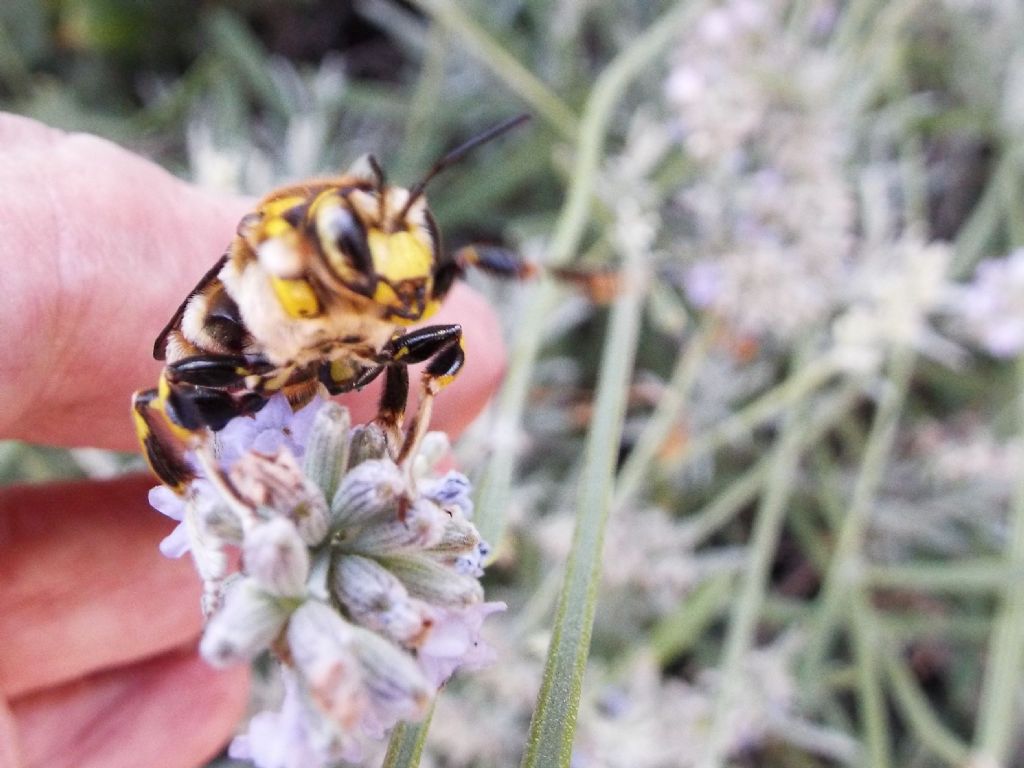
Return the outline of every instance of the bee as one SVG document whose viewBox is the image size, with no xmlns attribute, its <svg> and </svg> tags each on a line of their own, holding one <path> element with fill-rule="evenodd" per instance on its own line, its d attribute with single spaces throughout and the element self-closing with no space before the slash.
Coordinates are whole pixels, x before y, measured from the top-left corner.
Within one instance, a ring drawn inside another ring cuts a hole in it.
<svg viewBox="0 0 1024 768">
<path fill-rule="evenodd" d="M 176 492 L 183 493 L 195 475 L 186 457 L 188 449 L 238 416 L 255 414 L 275 393 L 283 393 L 296 410 L 325 388 L 331 396 L 362 387 L 382 374 L 385 381 L 376 418 L 400 464 L 412 455 L 428 424 L 434 396 L 460 372 L 465 359 L 460 325 L 432 325 L 409 331 L 403 329 L 432 317 L 456 280 L 472 266 L 501 277 L 525 278 L 533 268 L 506 249 L 472 244 L 447 254 L 424 194 L 429 181 L 473 150 L 529 119 L 522 114 L 489 129 L 438 159 L 421 180 L 408 188 L 389 185 L 378 161 L 371 155 L 341 176 L 300 182 L 273 191 L 239 222 L 237 233 L 222 256 L 189 293 L 155 341 L 153 355 L 165 364 L 156 387 L 134 393 L 131 411 L 140 443 L 153 474 Z M 409 390 L 408 364 L 427 363 L 422 376 L 420 405 L 408 433 L 401 434 Z"/>
</svg>

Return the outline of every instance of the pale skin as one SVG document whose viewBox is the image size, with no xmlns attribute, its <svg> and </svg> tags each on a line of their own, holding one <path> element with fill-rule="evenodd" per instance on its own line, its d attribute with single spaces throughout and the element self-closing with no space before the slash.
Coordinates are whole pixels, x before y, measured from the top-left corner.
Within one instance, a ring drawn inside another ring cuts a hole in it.
<svg viewBox="0 0 1024 768">
<path fill-rule="evenodd" d="M 194 653 L 200 629 L 199 586 L 188 558 L 172 561 L 160 557 L 156 545 L 173 525 L 147 506 L 145 491 L 155 483 L 149 477 L 135 476 L 118 480 L 0 488 L 0 768 L 117 768 L 142 765 L 158 768 L 185 768 L 201 765 L 224 746 L 245 711 L 247 683 L 245 670 L 212 671 Z M 22 117 L 0 114 L 0 436 L 53 445 L 137 450 L 128 411 L 131 392 L 154 385 L 160 366 L 151 356 L 153 339 L 190 288 L 222 252 L 251 202 L 206 192 L 183 183 L 150 162 L 97 137 L 59 132 Z M 481 409 L 497 385 L 505 357 L 495 316 L 479 295 L 459 284 L 432 323 L 463 323 L 468 360 L 463 374 L 437 398 L 433 426 L 457 435 Z M 343 399 L 358 421 L 373 418 L 376 387 Z"/>
</svg>

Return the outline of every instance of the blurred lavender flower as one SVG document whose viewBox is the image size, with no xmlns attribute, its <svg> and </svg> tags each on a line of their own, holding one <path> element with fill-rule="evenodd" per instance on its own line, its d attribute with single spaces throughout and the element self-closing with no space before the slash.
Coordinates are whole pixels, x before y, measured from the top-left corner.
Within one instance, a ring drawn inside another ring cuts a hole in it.
<svg viewBox="0 0 1024 768">
<path fill-rule="evenodd" d="M 639 653 L 625 672 L 588 690 L 580 710 L 580 727 L 571 764 L 576 768 L 686 768 L 700 764 L 702 746 L 718 682 L 713 674 L 701 674 L 693 684 L 671 676 L 663 678 L 654 659 Z M 758 764 L 757 751 L 770 741 L 795 744 L 833 761 L 848 763 L 856 757 L 856 745 L 848 736 L 807 722 L 799 715 L 796 684 L 792 671 L 797 637 L 787 634 L 774 643 L 751 651 L 743 664 L 744 695 L 730 704 L 729 718 L 732 725 L 726 753 L 735 757 L 745 756 Z"/>
<path fill-rule="evenodd" d="M 951 249 L 947 243 L 925 241 L 910 232 L 895 240 L 871 249 L 871 255 L 860 268 L 851 286 L 851 302 L 849 308 L 833 323 L 834 355 L 838 364 L 850 370 L 866 372 L 878 368 L 888 348 L 907 347 L 948 362 L 955 358 L 957 351 L 952 344 L 935 333 L 928 321 L 929 316 L 939 308 L 948 291 L 948 268 L 951 258 Z"/>
<path fill-rule="evenodd" d="M 954 290 L 952 298 L 952 309 L 963 323 L 968 334 L 991 354 L 997 357 L 1014 357 L 1024 351 L 1024 248 L 1018 248 L 1004 258 L 987 260 L 978 265 L 973 282 Z"/>
<path fill-rule="evenodd" d="M 665 86 L 665 98 L 672 109 L 684 149 L 699 166 L 698 180 L 679 194 L 678 201 L 693 221 L 704 257 L 690 266 L 683 277 L 687 294 L 693 305 L 721 316 L 742 334 L 787 339 L 826 317 L 843 299 L 851 252 L 855 206 L 845 170 L 852 142 L 846 104 L 835 96 L 841 92 L 838 63 L 830 51 L 796 44 L 785 32 L 787 3 L 728 0 L 705 11 L 695 30 L 682 40 Z"/>
<path fill-rule="evenodd" d="M 249 759 L 262 768 L 305 768 L 361 759 L 371 740 L 380 740 L 400 720 L 421 718 L 436 690 L 461 668 L 474 669 L 490 662 L 493 653 L 479 639 L 484 620 L 505 604 L 485 601 L 479 579 L 488 548 L 471 522 L 470 483 L 457 471 L 438 476 L 431 474 L 447 443 L 442 437 L 429 436 L 410 467 L 398 467 L 387 453 L 385 439 L 374 425 L 351 429 L 346 409 L 318 398 L 294 414 L 283 396 L 275 396 L 256 416 L 237 418 L 191 457 L 202 473 L 181 499 L 162 487 L 150 492 L 153 506 L 180 524 L 160 546 L 165 555 L 177 557 L 190 550 L 203 582 L 207 622 L 199 651 L 214 667 L 248 662 L 269 651 L 280 663 L 285 692 L 279 710 L 259 712 L 232 745 L 232 755 Z M 238 572 L 231 572 L 229 549 L 241 554 Z"/>
</svg>

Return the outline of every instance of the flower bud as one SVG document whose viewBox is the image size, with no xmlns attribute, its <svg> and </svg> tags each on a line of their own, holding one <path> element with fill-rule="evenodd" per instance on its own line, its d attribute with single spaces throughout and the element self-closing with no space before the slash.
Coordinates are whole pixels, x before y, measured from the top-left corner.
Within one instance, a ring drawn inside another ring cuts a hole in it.
<svg viewBox="0 0 1024 768">
<path fill-rule="evenodd" d="M 201 524 L 208 532 L 225 543 L 234 544 L 240 544 L 242 540 L 242 525 L 236 513 L 226 504 L 209 483 L 205 484 L 211 488 L 209 492 L 196 495 L 192 503 Z M 202 485 L 205 481 L 197 480 L 194 485 Z"/>
<path fill-rule="evenodd" d="M 350 469 L 354 468 L 368 460 L 383 459 L 387 454 L 387 441 L 384 433 L 378 425 L 372 423 L 365 425 L 357 426 L 352 432 L 350 445 L 349 464 Z"/>
<path fill-rule="evenodd" d="M 223 667 L 251 660 L 270 645 L 282 629 L 288 617 L 288 608 L 265 592 L 251 578 L 242 578 L 230 585 L 224 596 L 222 607 L 209 618 L 200 645 L 200 653 L 207 662 L 216 667 Z"/>
<path fill-rule="evenodd" d="M 229 757 L 240 760 L 249 760 L 261 768 L 311 768 L 317 766 L 333 765 L 341 761 L 359 762 L 363 756 L 358 737 L 353 732 L 344 732 L 320 711 L 309 698 L 305 687 L 295 672 L 286 667 L 281 670 L 284 693 L 280 711 L 261 711 L 249 721 L 246 731 L 235 737 L 228 749 Z"/>
<path fill-rule="evenodd" d="M 446 523 L 450 518 L 433 502 L 422 497 L 417 499 L 406 509 L 403 517 L 398 509 L 387 517 L 367 524 L 352 537 L 339 540 L 339 544 L 347 551 L 373 555 L 378 555 L 408 551 L 416 551 L 434 546 L 441 541 Z"/>
<path fill-rule="evenodd" d="M 442 477 L 431 481 L 424 481 L 420 486 L 421 493 L 434 501 L 444 509 L 458 509 L 463 516 L 468 519 L 472 518 L 474 506 L 471 495 L 472 487 L 467 477 L 461 473 L 454 471 L 450 471 Z"/>
<path fill-rule="evenodd" d="M 428 557 L 421 555 L 395 555 L 379 558 L 381 564 L 399 578 L 412 596 L 422 599 L 432 604 L 448 607 L 462 607 L 478 603 L 483 600 L 483 589 L 477 579 L 456 572 Z"/>
<path fill-rule="evenodd" d="M 375 518 L 395 515 L 398 499 L 405 493 L 406 483 L 399 468 L 391 460 L 371 459 L 361 463 L 344 477 L 331 503 L 331 528 L 336 529 L 361 525 Z"/>
<path fill-rule="evenodd" d="M 432 431 L 424 435 L 414 461 L 413 473 L 417 478 L 424 477 L 434 469 L 451 452 L 451 444 L 447 435 L 439 431 Z"/>
<path fill-rule="evenodd" d="M 480 539 L 479 532 L 473 524 L 459 517 L 453 517 L 448 520 L 440 541 L 424 553 L 437 561 L 461 574 L 478 578 L 482 576 L 484 560 L 490 551 L 489 545 Z"/>
<path fill-rule="evenodd" d="M 433 622 L 431 608 L 424 603 L 410 597 L 406 589 L 397 578 L 374 560 L 356 555 L 338 555 L 331 570 L 331 592 L 344 607 L 350 617 L 360 625 L 379 632 L 407 647 L 413 647 L 419 644 Z"/>
<path fill-rule="evenodd" d="M 292 519 L 300 536 L 307 544 L 314 545 L 322 541 L 328 531 L 328 515 L 326 502 L 322 493 L 314 482 L 304 476 L 294 456 L 288 450 L 280 450 L 273 456 L 252 452 L 243 455 L 232 467 L 229 473 L 234 489 L 242 501 L 254 509 L 267 507 Z"/>
<path fill-rule="evenodd" d="M 482 625 L 488 615 L 507 609 L 503 602 L 485 602 L 462 609 L 443 609 L 437 612 L 435 624 L 425 641 L 416 651 L 421 667 L 432 682 L 440 687 L 458 668 L 477 669 L 492 663 L 495 656 L 494 652 L 480 637 Z"/>
<path fill-rule="evenodd" d="M 354 728 L 361 721 L 366 705 L 359 664 L 352 649 L 354 627 L 346 622 L 329 606 L 318 601 L 308 600 L 301 605 L 292 616 L 287 633 L 288 647 L 295 667 L 306 684 L 312 701 L 333 723 L 346 730 Z"/>
<path fill-rule="evenodd" d="M 190 511 L 185 516 L 183 523 L 188 537 L 191 552 L 196 569 L 204 583 L 219 583 L 227 576 L 229 564 L 224 548 L 226 542 L 204 525 L 204 520 Z"/>
<path fill-rule="evenodd" d="M 348 464 L 350 419 L 348 410 L 335 402 L 328 402 L 321 407 L 314 420 L 303 459 L 303 468 L 306 475 L 316 483 L 323 493 L 325 499 L 333 498 L 343 473 Z"/>
<path fill-rule="evenodd" d="M 418 720 L 425 714 L 431 698 L 436 690 L 410 655 L 372 631 L 354 626 L 352 649 L 359 663 L 365 691 L 368 695 L 370 706 L 381 733 L 399 720 Z"/>
<path fill-rule="evenodd" d="M 482 541 L 476 527 L 469 521 L 459 517 L 449 517 L 446 522 L 440 539 L 430 550 L 438 554 L 447 553 L 454 555 L 465 554 L 475 550 L 482 545 L 487 547 Z"/>
<path fill-rule="evenodd" d="M 246 533 L 242 551 L 245 571 L 268 593 L 282 597 L 297 597 L 303 595 L 310 568 L 309 552 L 292 522 L 285 517 L 273 517 L 251 527 Z"/>
</svg>

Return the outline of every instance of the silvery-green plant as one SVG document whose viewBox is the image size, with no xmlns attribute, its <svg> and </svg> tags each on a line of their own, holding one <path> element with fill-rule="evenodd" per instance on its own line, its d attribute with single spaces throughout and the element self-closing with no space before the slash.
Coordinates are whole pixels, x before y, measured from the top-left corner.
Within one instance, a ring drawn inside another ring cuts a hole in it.
<svg viewBox="0 0 1024 768">
<path fill-rule="evenodd" d="M 454 470 L 440 475 L 432 471 L 448 446 L 443 434 L 429 434 L 409 466 L 399 466 L 390 458 L 384 433 L 373 424 L 352 428 L 346 408 L 319 398 L 295 413 L 280 394 L 253 417 L 238 417 L 191 457 L 200 473 L 181 498 L 161 486 L 150 493 L 152 505 L 180 523 L 160 547 L 170 557 L 191 553 L 204 585 L 203 609 L 207 617 L 199 652 L 216 667 L 248 663 L 268 653 L 278 662 L 284 695 L 279 708 L 258 713 L 231 745 L 231 754 L 266 768 L 305 768 L 361 758 L 369 741 L 382 739 L 399 721 L 422 719 L 439 687 L 459 669 L 486 665 L 492 655 L 479 636 L 485 617 L 504 608 L 503 603 L 485 602 L 479 579 L 487 549 L 471 520 L 473 508 L 468 480 Z"/>
</svg>

